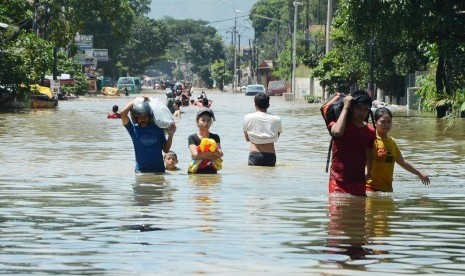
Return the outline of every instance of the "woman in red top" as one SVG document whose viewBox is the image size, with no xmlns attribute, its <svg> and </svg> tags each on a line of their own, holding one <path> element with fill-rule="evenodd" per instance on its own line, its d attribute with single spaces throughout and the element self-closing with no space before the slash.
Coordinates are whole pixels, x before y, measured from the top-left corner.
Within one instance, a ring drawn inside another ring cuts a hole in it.
<svg viewBox="0 0 465 276">
<path fill-rule="evenodd" d="M 372 100 L 370 96 L 364 91 L 356 91 L 352 95 L 344 97 L 344 107 L 337 121 L 329 124 L 330 131 L 333 137 L 332 146 L 332 160 L 330 172 L 329 189 L 329 193 L 347 193 L 360 196 L 366 196 L 365 187 L 366 178 L 371 178 L 372 157 L 373 155 L 372 148 L 376 137 L 374 128 L 365 121 L 370 111 Z"/>
</svg>

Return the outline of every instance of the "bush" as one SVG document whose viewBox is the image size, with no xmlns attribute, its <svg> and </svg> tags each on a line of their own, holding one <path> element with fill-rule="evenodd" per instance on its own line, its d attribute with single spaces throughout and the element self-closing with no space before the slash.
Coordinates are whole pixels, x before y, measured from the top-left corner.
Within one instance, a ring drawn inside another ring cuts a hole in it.
<svg viewBox="0 0 465 276">
<path fill-rule="evenodd" d="M 308 103 L 317 103 L 321 102 L 321 97 L 316 96 L 312 95 L 305 95 L 304 98 Z"/>
</svg>

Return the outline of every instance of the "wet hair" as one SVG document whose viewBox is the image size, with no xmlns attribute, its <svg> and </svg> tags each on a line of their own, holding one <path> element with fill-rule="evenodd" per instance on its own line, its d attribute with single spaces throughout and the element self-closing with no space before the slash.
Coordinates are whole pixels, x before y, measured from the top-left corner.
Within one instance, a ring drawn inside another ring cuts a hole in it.
<svg viewBox="0 0 465 276">
<path fill-rule="evenodd" d="M 208 99 L 204 97 L 202 100 L 202 104 L 204 107 L 208 107 L 209 101 Z"/>
<path fill-rule="evenodd" d="M 269 106 L 270 97 L 265 93 L 260 92 L 262 93 L 257 93 L 254 98 L 254 102 L 257 107 L 263 109 L 267 109 Z"/>
<path fill-rule="evenodd" d="M 164 159 L 169 155 L 171 154 L 172 155 L 177 159 L 177 154 L 173 151 L 169 151 L 165 154 Z"/>
<path fill-rule="evenodd" d="M 378 121 L 378 119 L 382 117 L 384 114 L 388 114 L 391 118 L 393 117 L 392 113 L 388 108 L 384 107 L 381 107 L 377 109 L 374 114 L 374 120 L 377 121 Z"/>
<path fill-rule="evenodd" d="M 116 113 L 118 110 L 118 105 L 114 105 L 112 108 L 112 111 Z"/>
<path fill-rule="evenodd" d="M 175 104 L 179 106 L 182 106 L 182 104 L 181 100 L 177 99 L 179 100 L 175 100 Z"/>
</svg>

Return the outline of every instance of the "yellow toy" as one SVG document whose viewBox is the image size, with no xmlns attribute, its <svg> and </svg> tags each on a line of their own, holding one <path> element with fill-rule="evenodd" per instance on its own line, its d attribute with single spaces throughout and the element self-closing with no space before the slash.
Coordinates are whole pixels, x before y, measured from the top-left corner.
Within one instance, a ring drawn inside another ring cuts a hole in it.
<svg viewBox="0 0 465 276">
<path fill-rule="evenodd" d="M 216 160 L 205 160 L 207 159 L 199 160 L 192 160 L 189 165 L 188 172 L 191 173 L 195 173 L 200 169 L 210 167 L 218 171 L 222 169 L 222 163 L 221 159 L 217 158 Z M 197 146 L 197 151 L 200 152 L 205 152 L 209 151 L 211 152 L 215 152 L 217 147 L 216 145 L 216 141 L 214 139 L 208 138 L 203 138 L 199 146 Z"/>
</svg>

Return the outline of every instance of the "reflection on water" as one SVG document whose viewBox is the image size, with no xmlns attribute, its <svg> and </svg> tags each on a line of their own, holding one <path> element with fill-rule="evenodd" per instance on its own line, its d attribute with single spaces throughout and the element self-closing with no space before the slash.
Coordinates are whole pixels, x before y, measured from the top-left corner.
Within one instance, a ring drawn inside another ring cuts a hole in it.
<svg viewBox="0 0 465 276">
<path fill-rule="evenodd" d="M 136 181 L 133 185 L 134 197 L 136 201 L 139 206 L 148 206 L 155 203 L 172 201 L 171 196 L 173 192 L 173 188 L 170 187 L 169 181 L 165 179 L 165 175 L 161 174 L 136 174 L 135 177 Z"/>
<path fill-rule="evenodd" d="M 219 134 L 224 152 L 223 169 L 216 175 L 190 175 L 186 173 L 190 157 L 186 138 L 197 131 L 194 118 L 197 109 L 189 106 L 178 121 L 172 149 L 177 153 L 181 170 L 175 173 L 134 175 L 134 153 L 130 138 L 119 120 L 109 120 L 105 117 L 113 105 L 125 106 L 128 97 L 60 102 L 59 109 L 0 114 L 0 267 L 3 274 L 77 274 L 94 275 L 118 273 L 124 275 L 165 274 L 324 274 L 352 275 L 369 274 L 459 274 L 465 269 L 464 187 L 465 121 L 461 120 L 453 129 L 443 132 L 443 121 L 430 117 L 412 117 L 395 113 L 392 135 L 397 139 L 405 158 L 431 177 L 431 185 L 425 186 L 413 176 L 400 168 L 395 169 L 394 193 L 375 193 L 368 198 L 350 197 L 327 197 L 328 174 L 324 171 L 329 138 L 317 105 L 300 102 L 284 102 L 281 97 L 272 97 L 270 112 L 282 116 L 284 131 L 277 144 L 277 166 L 273 168 L 248 167 L 248 145 L 241 130 L 241 120 L 246 113 L 254 111 L 253 98 L 238 94 L 215 94 L 206 92 L 212 100 L 216 118 L 211 131 Z M 166 95 L 152 95 L 165 101 Z"/>
<path fill-rule="evenodd" d="M 365 255 L 370 254 L 364 247 L 367 242 L 367 236 L 365 232 L 366 222 L 366 199 L 362 197 L 340 196 L 331 196 L 329 199 L 329 208 L 328 237 L 327 246 L 330 253 L 343 255 L 347 256 L 347 259 L 339 259 L 338 262 L 345 263 L 355 260 L 365 259 Z"/>
<path fill-rule="evenodd" d="M 221 214 L 218 210 L 217 205 L 219 204 L 218 199 L 215 198 L 215 193 L 221 188 L 221 184 L 222 176 L 219 174 L 201 175 L 193 174 L 189 174 L 189 183 L 194 186 L 195 193 L 194 197 L 196 201 L 196 207 L 195 209 L 199 217 L 203 223 L 199 224 L 200 231 L 205 232 L 212 232 L 220 230 L 214 226 L 221 220 Z"/>
</svg>

